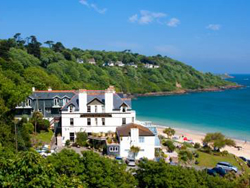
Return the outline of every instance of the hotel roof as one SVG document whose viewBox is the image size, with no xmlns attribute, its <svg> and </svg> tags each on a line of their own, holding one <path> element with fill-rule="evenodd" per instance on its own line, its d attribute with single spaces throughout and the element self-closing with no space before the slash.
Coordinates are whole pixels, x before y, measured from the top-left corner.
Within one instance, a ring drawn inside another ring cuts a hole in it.
<svg viewBox="0 0 250 188">
<path fill-rule="evenodd" d="M 120 127 L 117 127 L 116 130 L 118 135 L 121 136 L 130 136 L 131 130 L 132 128 L 136 128 L 139 129 L 139 136 L 155 136 L 148 128 L 138 124 L 130 123 L 131 124 L 124 125 Z"/>
</svg>

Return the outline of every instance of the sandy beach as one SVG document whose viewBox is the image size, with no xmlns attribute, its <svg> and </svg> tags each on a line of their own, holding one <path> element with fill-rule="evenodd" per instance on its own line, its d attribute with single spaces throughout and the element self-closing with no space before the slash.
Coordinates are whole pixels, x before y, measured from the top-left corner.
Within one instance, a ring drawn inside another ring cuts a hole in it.
<svg viewBox="0 0 250 188">
<path fill-rule="evenodd" d="M 184 141 L 182 136 L 186 137 L 190 140 L 191 140 L 195 143 L 197 142 L 201 144 L 202 144 L 202 140 L 205 136 L 205 133 L 202 133 L 189 130 L 185 130 L 177 128 L 174 128 L 176 132 L 175 136 L 177 136 L 180 138 L 176 141 L 183 142 L 185 142 Z M 226 147 L 222 149 L 222 151 L 225 150 L 229 151 L 228 152 L 233 154 L 237 156 L 243 156 L 248 159 L 250 159 L 250 142 L 245 143 L 245 141 L 239 140 L 234 139 L 236 143 L 237 146 L 241 146 L 243 148 L 240 150 L 236 149 L 238 148 L 230 147 Z M 157 126 L 158 133 L 167 137 L 163 132 L 163 131 L 166 127 L 161 126 Z"/>
</svg>

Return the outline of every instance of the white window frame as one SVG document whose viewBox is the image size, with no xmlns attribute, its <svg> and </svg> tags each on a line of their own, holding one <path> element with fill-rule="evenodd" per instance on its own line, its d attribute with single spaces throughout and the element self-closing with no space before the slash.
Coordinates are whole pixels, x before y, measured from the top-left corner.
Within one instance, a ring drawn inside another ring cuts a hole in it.
<svg viewBox="0 0 250 188">
<path fill-rule="evenodd" d="M 60 103 L 59 99 L 60 98 L 54 98 L 54 106 L 59 106 L 59 101 Z"/>
<path fill-rule="evenodd" d="M 143 136 L 139 136 L 139 143 L 144 143 L 145 141 L 145 137 Z"/>
<path fill-rule="evenodd" d="M 26 99 L 25 104 L 26 107 L 30 107 L 31 105 L 31 99 Z"/>
<path fill-rule="evenodd" d="M 74 118 L 70 118 L 70 126 L 74 126 Z"/>
<path fill-rule="evenodd" d="M 91 118 L 87 118 L 87 125 L 90 126 L 91 126 Z"/>
</svg>

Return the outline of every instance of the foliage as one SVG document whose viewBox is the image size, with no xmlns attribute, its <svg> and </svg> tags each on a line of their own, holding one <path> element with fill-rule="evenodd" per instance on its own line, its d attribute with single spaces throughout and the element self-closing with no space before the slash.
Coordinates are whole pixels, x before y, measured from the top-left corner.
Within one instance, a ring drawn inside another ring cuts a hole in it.
<svg viewBox="0 0 250 188">
<path fill-rule="evenodd" d="M 88 138 L 88 134 L 85 132 L 79 132 L 77 133 L 76 134 L 76 144 L 78 144 L 80 146 L 86 146 Z"/>
<path fill-rule="evenodd" d="M 180 152 L 178 154 L 179 160 L 180 160 L 186 163 L 191 161 L 193 159 L 193 155 L 190 151 L 186 150 L 180 150 Z"/>
<path fill-rule="evenodd" d="M 174 151 L 176 147 L 175 146 L 171 140 L 166 140 L 168 141 L 163 142 L 163 145 L 168 147 L 168 151 L 171 152 L 173 152 Z"/>
<path fill-rule="evenodd" d="M 213 147 L 215 151 L 216 150 L 220 151 L 219 150 L 227 145 L 228 146 L 234 146 L 236 145 L 234 140 L 226 138 L 225 137 L 224 135 L 218 132 L 216 133 L 207 133 L 204 139 L 203 138 L 203 143 Z"/>
<path fill-rule="evenodd" d="M 175 130 L 169 127 L 170 128 L 165 128 L 163 132 L 166 134 L 167 134 L 167 135 L 169 138 L 173 136 L 175 134 Z"/>
<path fill-rule="evenodd" d="M 50 124 L 51 123 L 47 120 L 42 118 L 44 117 L 43 116 L 42 113 L 41 113 L 37 111 L 33 112 L 31 119 L 30 120 L 30 122 L 34 125 L 35 131 L 36 132 L 40 132 L 41 130 L 46 131 L 48 131 Z"/>
<path fill-rule="evenodd" d="M 133 153 L 134 158 L 139 152 L 140 150 L 140 148 L 136 146 L 131 146 L 130 148 L 130 152 Z"/>
<path fill-rule="evenodd" d="M 160 188 L 169 187 L 192 188 L 196 187 L 203 188 L 232 188 L 236 186 L 234 182 L 218 177 L 215 177 L 207 175 L 206 172 L 197 171 L 193 169 L 184 168 L 179 166 L 172 166 L 168 164 L 163 161 L 158 162 L 150 161 L 146 161 L 139 163 L 139 167 L 137 171 L 135 176 L 138 181 L 140 187 L 147 188 L 156 187 Z"/>
<path fill-rule="evenodd" d="M 60 176 L 65 175 L 68 177 L 78 177 L 80 181 L 85 183 L 89 187 L 134 187 L 135 183 L 136 183 L 134 177 L 130 173 L 126 172 L 126 165 L 120 165 L 115 161 L 102 157 L 97 154 L 93 152 L 82 152 L 82 157 L 78 154 L 71 150 L 67 150 L 63 149 L 60 153 L 48 157 L 48 163 L 55 166 L 56 172 L 60 174 Z"/>
<path fill-rule="evenodd" d="M 70 140 L 66 140 L 65 145 L 65 146 L 69 147 L 70 145 Z"/>
<path fill-rule="evenodd" d="M 200 143 L 196 142 L 194 145 L 194 148 L 199 149 L 201 147 Z"/>
<path fill-rule="evenodd" d="M 166 163 L 162 159 L 158 162 L 150 161 L 146 159 L 139 163 L 138 167 L 135 171 L 135 177 L 126 169 L 126 164 L 118 164 L 117 161 L 103 157 L 96 153 L 89 151 L 82 152 L 82 155 L 76 154 L 73 150 L 65 149 L 58 153 L 52 155 L 46 158 L 41 157 L 36 151 L 30 151 L 20 152 L 16 155 L 10 150 L 8 150 L 0 145 L 0 186 L 3 187 L 98 187 L 109 187 L 113 188 L 120 187 L 133 188 L 138 186 L 147 188 L 156 187 L 180 187 L 191 188 L 195 187 L 204 188 L 227 188 L 240 187 L 245 188 L 249 187 L 249 178 L 245 176 L 240 177 L 234 176 L 228 176 L 224 178 L 210 176 L 204 171 L 200 171 L 190 168 L 185 168 L 178 166 L 172 166 Z"/>
</svg>

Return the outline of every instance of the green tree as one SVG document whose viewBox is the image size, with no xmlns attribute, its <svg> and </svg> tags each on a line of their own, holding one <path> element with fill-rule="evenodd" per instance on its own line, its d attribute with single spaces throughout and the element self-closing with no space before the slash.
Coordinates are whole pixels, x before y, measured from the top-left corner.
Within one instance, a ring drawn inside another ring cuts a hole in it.
<svg viewBox="0 0 250 188">
<path fill-rule="evenodd" d="M 166 140 L 168 141 L 163 142 L 163 145 L 168 147 L 168 151 L 171 152 L 173 152 L 174 151 L 176 147 L 175 146 L 171 140 Z"/>
<path fill-rule="evenodd" d="M 88 138 L 88 134 L 85 132 L 80 132 L 76 133 L 76 143 L 80 146 L 86 146 Z"/>
<path fill-rule="evenodd" d="M 204 139 L 203 138 L 203 143 L 204 145 L 208 145 L 212 147 L 213 147 L 214 150 L 216 150 L 220 151 L 220 149 L 226 146 L 235 146 L 236 144 L 234 140 L 226 138 L 225 137 L 224 135 L 218 132 L 216 133 L 207 133 Z"/>
<path fill-rule="evenodd" d="M 40 58 L 41 54 L 41 50 L 40 49 L 41 43 L 37 41 L 36 37 L 34 36 L 30 36 L 30 42 L 28 42 L 27 47 L 26 45 L 27 51 L 28 53 L 33 55 L 38 58 Z"/>
<path fill-rule="evenodd" d="M 175 130 L 169 127 L 170 128 L 165 128 L 163 132 L 166 134 L 167 134 L 168 138 L 172 137 L 175 133 Z"/>
</svg>

